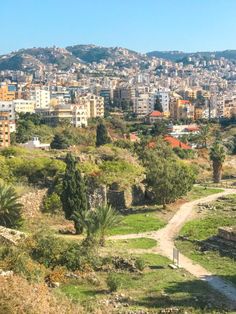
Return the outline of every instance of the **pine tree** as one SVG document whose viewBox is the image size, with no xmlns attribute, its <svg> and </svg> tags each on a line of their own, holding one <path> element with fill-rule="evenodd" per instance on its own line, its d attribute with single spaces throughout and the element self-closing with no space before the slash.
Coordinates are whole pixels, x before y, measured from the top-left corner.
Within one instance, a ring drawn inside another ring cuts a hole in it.
<svg viewBox="0 0 236 314">
<path fill-rule="evenodd" d="M 83 231 L 82 223 L 83 218 L 86 213 L 88 209 L 87 203 L 86 188 L 84 180 L 79 170 L 77 168 L 75 159 L 69 152 L 66 157 L 66 165 L 67 163 L 65 174 L 63 180 L 63 187 L 61 196 L 62 206 L 66 219 L 74 221 L 75 230 L 77 234 L 81 234 Z"/>
<path fill-rule="evenodd" d="M 102 122 L 97 125 L 96 138 L 96 146 L 98 147 L 102 145 L 104 145 L 108 143 L 110 143 L 110 138 L 109 138 L 106 126 L 105 126 Z"/>
</svg>

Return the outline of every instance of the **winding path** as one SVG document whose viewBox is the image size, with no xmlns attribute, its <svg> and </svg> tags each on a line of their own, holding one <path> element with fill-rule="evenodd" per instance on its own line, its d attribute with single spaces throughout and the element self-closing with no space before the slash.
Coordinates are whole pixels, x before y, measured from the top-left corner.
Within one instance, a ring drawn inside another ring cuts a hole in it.
<svg viewBox="0 0 236 314">
<path fill-rule="evenodd" d="M 154 239 L 158 242 L 157 246 L 151 251 L 157 253 L 158 253 L 172 259 L 173 253 L 174 244 L 174 240 L 178 234 L 180 230 L 185 223 L 190 220 L 194 211 L 195 206 L 201 203 L 208 203 L 213 201 L 222 196 L 231 194 L 236 193 L 236 189 L 227 189 L 223 192 L 215 194 L 196 200 L 183 204 L 172 218 L 165 227 L 157 231 L 137 234 L 121 235 L 110 237 L 110 239 L 130 239 L 135 238 L 148 237 Z M 232 305 L 236 308 L 236 289 L 233 285 L 217 276 L 212 274 L 207 270 L 182 254 L 179 255 L 180 266 L 199 279 L 207 282 L 210 286 L 224 295 L 231 301 Z"/>
</svg>

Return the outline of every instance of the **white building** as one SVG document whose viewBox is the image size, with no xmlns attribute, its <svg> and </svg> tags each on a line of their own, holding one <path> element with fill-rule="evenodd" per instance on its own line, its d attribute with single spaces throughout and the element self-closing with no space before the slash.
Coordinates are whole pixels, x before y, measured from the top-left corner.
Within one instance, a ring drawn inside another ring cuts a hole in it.
<svg viewBox="0 0 236 314">
<path fill-rule="evenodd" d="M 34 113 L 35 111 L 35 101 L 31 100 L 17 99 L 15 100 L 12 101 L 12 102 L 15 112 L 20 113 Z"/>
<path fill-rule="evenodd" d="M 134 98 L 133 109 L 134 112 L 137 116 L 139 118 L 145 117 L 150 111 L 149 107 L 149 103 L 150 99 L 149 98 L 149 94 L 140 94 L 139 96 Z"/>
<path fill-rule="evenodd" d="M 160 90 L 156 93 L 156 97 L 158 97 L 162 106 L 162 108 L 164 113 L 169 113 L 170 111 L 170 107 L 169 109 L 170 102 L 169 91 L 167 90 Z"/>
<path fill-rule="evenodd" d="M 49 108 L 50 102 L 50 91 L 43 89 L 42 89 L 39 87 L 35 87 L 35 89 L 31 90 L 30 93 L 30 99 L 34 101 L 35 103 L 35 108 L 38 109 L 45 109 Z"/>
<path fill-rule="evenodd" d="M 30 149 L 37 149 L 48 150 L 50 148 L 50 144 L 42 143 L 40 141 L 38 137 L 33 137 L 32 140 L 26 143 L 22 144 L 22 146 L 23 146 Z"/>
</svg>

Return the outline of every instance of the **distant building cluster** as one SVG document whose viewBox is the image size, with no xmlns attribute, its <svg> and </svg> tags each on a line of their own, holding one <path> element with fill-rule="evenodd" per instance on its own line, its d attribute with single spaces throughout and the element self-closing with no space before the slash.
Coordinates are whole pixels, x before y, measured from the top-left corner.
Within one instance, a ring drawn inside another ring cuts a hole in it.
<svg viewBox="0 0 236 314">
<path fill-rule="evenodd" d="M 150 57 L 132 52 L 126 49 L 116 47 L 111 50 L 113 57 L 108 57 L 95 62 L 79 62 L 71 64 L 65 71 L 61 69 L 58 64 L 37 62 L 28 56 L 24 60 L 25 71 L 9 70 L 0 71 L 0 109 L 2 122 L 0 131 L 4 145 L 9 144 L 9 133 L 15 132 L 15 122 L 19 113 L 39 113 L 47 124 L 54 125 L 61 121 L 66 121 L 76 127 L 87 126 L 90 118 L 103 117 L 105 109 L 117 115 L 126 114 L 143 121 L 154 123 L 163 118 L 168 118 L 173 121 L 194 121 L 202 119 L 212 119 L 231 118 L 236 116 L 236 63 L 222 57 L 217 59 L 213 54 L 207 59 L 201 56 L 188 57 L 185 61 L 174 62 L 154 57 Z M 54 47 L 52 53 L 54 57 L 61 56 L 68 57 L 71 53 L 65 49 Z"/>
</svg>

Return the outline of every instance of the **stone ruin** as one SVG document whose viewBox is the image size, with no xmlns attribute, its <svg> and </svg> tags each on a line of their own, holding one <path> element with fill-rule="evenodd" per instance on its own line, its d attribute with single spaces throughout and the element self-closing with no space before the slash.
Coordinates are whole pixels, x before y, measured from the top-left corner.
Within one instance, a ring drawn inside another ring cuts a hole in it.
<svg viewBox="0 0 236 314">
<path fill-rule="evenodd" d="M 114 208 L 118 210 L 127 210 L 130 206 L 143 205 L 145 200 L 145 188 L 142 183 L 136 184 L 126 188 L 127 189 L 121 188 L 115 183 L 110 186 L 103 185 L 98 183 L 94 180 L 90 178 L 88 186 L 88 202 L 90 208 L 95 208 L 105 203 L 109 204 Z"/>
<path fill-rule="evenodd" d="M 218 228 L 218 236 L 223 239 L 229 241 L 235 242 L 235 247 L 236 245 L 236 226 L 231 226 L 233 227 L 222 227 Z"/>
<path fill-rule="evenodd" d="M 0 227 L 0 243 L 4 244 L 4 245 L 8 244 L 17 245 L 18 243 L 26 238 L 26 234 L 17 230 L 12 229 L 1 226 Z"/>
</svg>

